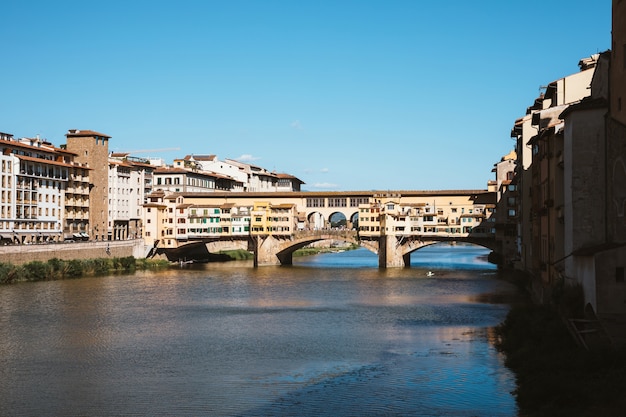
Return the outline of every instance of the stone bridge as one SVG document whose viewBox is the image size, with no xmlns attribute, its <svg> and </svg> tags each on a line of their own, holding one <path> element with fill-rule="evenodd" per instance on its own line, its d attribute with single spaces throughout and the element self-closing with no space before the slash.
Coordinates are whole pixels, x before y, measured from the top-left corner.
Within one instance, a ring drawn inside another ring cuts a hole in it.
<svg viewBox="0 0 626 417">
<path fill-rule="evenodd" d="M 464 236 L 440 234 L 402 235 L 384 235 L 377 237 L 359 237 L 358 232 L 354 230 L 320 230 L 316 231 L 298 231 L 290 235 L 257 234 L 245 236 L 196 240 L 180 246 L 175 250 L 167 253 L 167 258 L 174 261 L 185 259 L 203 259 L 208 258 L 210 253 L 214 253 L 224 250 L 231 250 L 238 249 L 247 250 L 254 253 L 254 266 L 289 265 L 293 263 L 293 253 L 297 250 L 317 241 L 332 240 L 347 242 L 363 247 L 378 255 L 380 268 L 410 266 L 410 257 L 411 253 L 421 248 L 441 242 L 461 242 L 475 244 L 496 251 L 496 240 L 492 237 L 466 235 Z"/>
<path fill-rule="evenodd" d="M 493 238 L 478 236 L 453 236 L 442 234 L 420 235 L 385 235 L 378 237 L 360 239 L 357 232 L 353 230 L 321 230 L 317 231 L 299 231 L 291 235 L 276 236 L 272 235 L 259 235 L 251 236 L 254 255 L 254 266 L 277 265 L 291 265 L 293 253 L 298 249 L 317 241 L 328 240 L 339 240 L 358 245 L 367 249 L 378 255 L 380 268 L 410 266 L 410 254 L 420 248 L 441 242 L 462 242 L 476 244 L 494 250 L 496 249 L 496 243 Z"/>
</svg>

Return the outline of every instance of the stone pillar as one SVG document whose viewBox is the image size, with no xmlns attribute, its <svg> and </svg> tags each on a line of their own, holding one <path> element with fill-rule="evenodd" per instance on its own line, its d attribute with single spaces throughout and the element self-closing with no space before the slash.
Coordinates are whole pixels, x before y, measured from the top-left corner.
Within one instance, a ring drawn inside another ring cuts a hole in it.
<svg viewBox="0 0 626 417">
<path fill-rule="evenodd" d="M 254 243 L 254 267 L 263 266 L 267 266 L 282 265 L 277 255 L 279 241 L 270 235 L 263 236 L 259 235 L 253 237 Z"/>
<path fill-rule="evenodd" d="M 402 246 L 397 244 L 397 240 L 395 235 L 384 235 L 380 237 L 379 250 L 378 254 L 379 256 L 379 268 L 401 267 L 405 267 L 405 260 L 402 254 Z"/>
</svg>

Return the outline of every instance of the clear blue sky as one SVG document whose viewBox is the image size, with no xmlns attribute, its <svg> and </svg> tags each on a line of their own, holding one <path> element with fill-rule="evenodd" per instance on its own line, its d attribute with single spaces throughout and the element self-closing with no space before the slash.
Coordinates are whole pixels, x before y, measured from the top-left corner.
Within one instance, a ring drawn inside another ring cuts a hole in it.
<svg viewBox="0 0 626 417">
<path fill-rule="evenodd" d="M 485 189 L 494 163 L 514 147 L 509 130 L 538 95 L 540 86 L 578 71 L 578 60 L 610 48 L 611 2 L 531 0 L 440 1 L 346 0 L 285 1 L 239 0 L 162 1 L 158 0 L 56 1 L 7 0 L 0 3 L 2 67 L 0 71 L 0 130 L 21 137 L 41 136 L 57 145 L 64 143 L 67 129 L 89 129 L 109 134 L 111 151 L 180 148 L 169 152 L 140 152 L 135 155 L 171 159 L 188 154 L 216 154 L 220 159 L 233 158 L 299 177 L 309 190 Z"/>
</svg>

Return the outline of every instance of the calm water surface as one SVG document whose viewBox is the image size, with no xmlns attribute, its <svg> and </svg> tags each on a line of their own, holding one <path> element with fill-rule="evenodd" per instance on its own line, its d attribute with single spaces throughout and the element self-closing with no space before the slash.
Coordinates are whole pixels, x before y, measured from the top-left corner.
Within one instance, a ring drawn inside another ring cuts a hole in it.
<svg viewBox="0 0 626 417">
<path fill-rule="evenodd" d="M 515 416 L 517 411 L 511 392 L 515 389 L 514 377 L 503 365 L 503 357 L 493 348 L 491 327 L 503 320 L 509 308 L 505 301 L 515 298 L 515 288 L 498 278 L 495 269 L 484 261 L 487 252 L 478 246 L 435 246 L 413 253 L 412 268 L 379 270 L 376 257 L 365 250 L 295 259 L 295 266 L 251 268 L 251 263 L 236 262 L 134 275 L 0 286 L 0 415 L 5 416 L 504 416 Z M 434 277 L 426 277 L 428 269 L 436 273 Z"/>
</svg>

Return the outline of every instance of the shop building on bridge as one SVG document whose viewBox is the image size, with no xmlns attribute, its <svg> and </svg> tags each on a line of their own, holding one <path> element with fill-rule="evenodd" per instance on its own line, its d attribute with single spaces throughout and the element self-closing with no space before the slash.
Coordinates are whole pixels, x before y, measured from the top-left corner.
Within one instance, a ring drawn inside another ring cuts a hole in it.
<svg viewBox="0 0 626 417">
<path fill-rule="evenodd" d="M 147 197 L 149 201 L 144 207 L 145 231 L 144 237 L 147 245 L 162 248 L 176 248 L 194 241 L 267 235 L 289 237 L 300 232 L 332 229 L 331 218 L 336 215 L 341 215 L 346 219 L 344 228 L 357 231 L 361 239 L 372 239 L 384 235 L 409 236 L 439 236 L 464 238 L 470 235 L 488 238 L 494 237 L 495 193 L 484 190 L 459 190 L 455 191 L 334 192 L 208 193 L 166 193 L 158 190 Z"/>
</svg>

